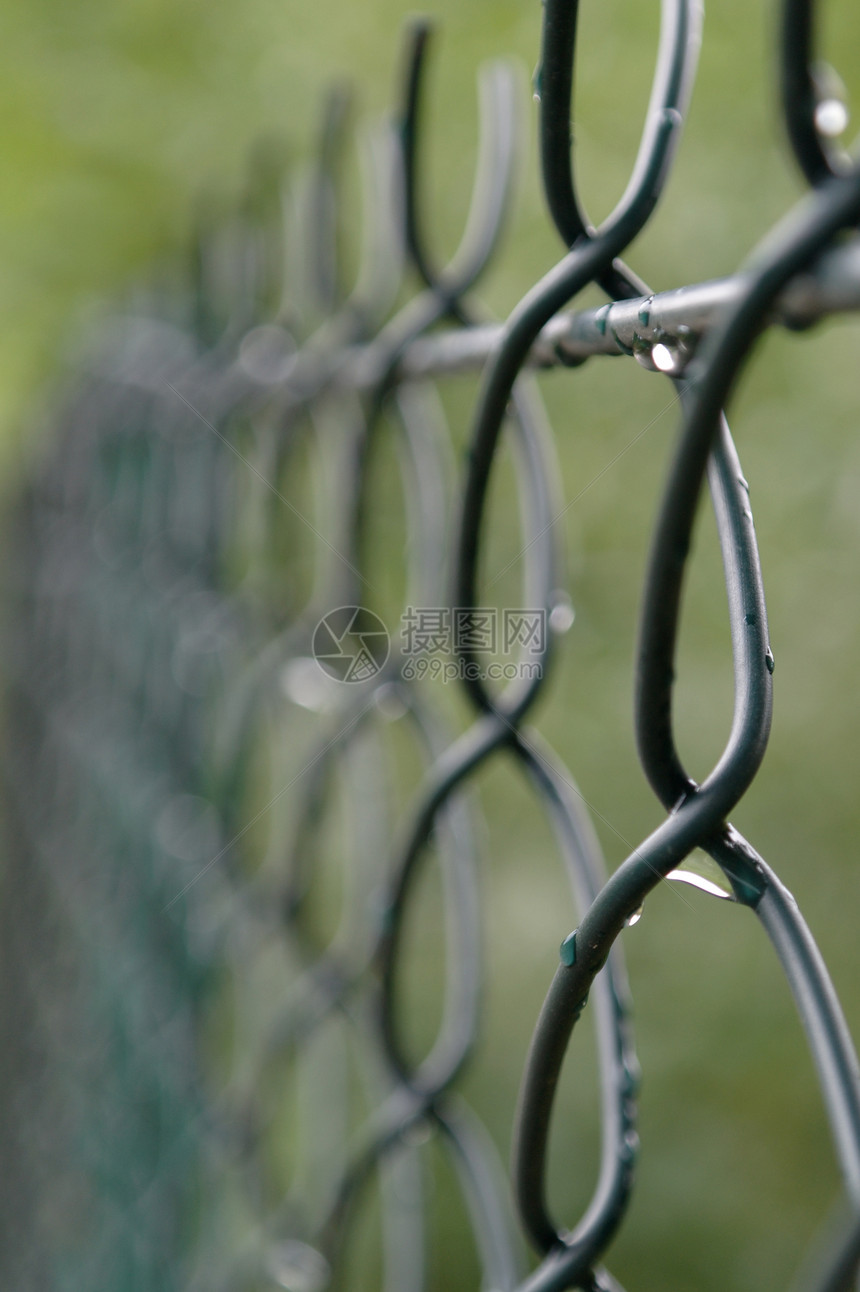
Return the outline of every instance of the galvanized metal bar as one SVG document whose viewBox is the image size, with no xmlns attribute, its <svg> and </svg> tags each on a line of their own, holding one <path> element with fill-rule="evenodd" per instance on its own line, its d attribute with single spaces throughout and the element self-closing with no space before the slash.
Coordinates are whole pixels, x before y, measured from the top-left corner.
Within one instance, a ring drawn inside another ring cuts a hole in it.
<svg viewBox="0 0 860 1292">
<path fill-rule="evenodd" d="M 539 332 L 525 362 L 527 366 L 542 369 L 578 363 L 593 357 L 639 354 L 647 366 L 657 366 L 650 355 L 654 345 L 663 344 L 670 353 L 662 360 L 670 370 L 683 371 L 697 344 L 742 297 L 747 282 L 739 275 L 569 313 L 559 312 Z M 793 331 L 803 330 L 833 315 L 860 310 L 860 240 L 825 250 L 814 265 L 791 281 L 775 300 L 769 321 Z M 502 325 L 486 325 L 417 338 L 403 353 L 396 373 L 401 380 L 429 379 L 480 370 L 495 352 L 502 338 Z M 336 387 L 361 389 L 372 383 L 376 362 L 373 347 L 342 353 L 333 382 Z"/>
</svg>

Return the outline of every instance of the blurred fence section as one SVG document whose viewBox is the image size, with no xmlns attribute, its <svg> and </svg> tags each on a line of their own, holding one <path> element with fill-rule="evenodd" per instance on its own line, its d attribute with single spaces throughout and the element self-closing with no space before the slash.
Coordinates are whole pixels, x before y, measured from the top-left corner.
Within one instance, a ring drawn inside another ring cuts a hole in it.
<svg viewBox="0 0 860 1292">
<path fill-rule="evenodd" d="M 518 135 L 515 78 L 499 65 L 481 79 L 481 139 L 473 199 L 461 245 L 448 266 L 437 265 L 421 186 L 422 94 L 429 28 L 411 28 L 396 130 L 382 125 L 363 145 L 363 243 L 352 287 L 344 283 L 343 230 L 358 220 L 340 161 L 350 137 L 348 96 L 332 93 L 315 163 L 293 183 L 260 164 L 241 212 L 200 232 L 189 288 L 143 302 L 112 322 L 9 520 L 5 613 L 7 843 L 0 911 L 3 1178 L 0 1254 L 4 1285 L 24 1289 L 420 1289 L 428 1286 L 543 1289 L 619 1287 L 602 1263 L 634 1187 L 637 1075 L 619 934 L 665 877 L 755 910 L 784 968 L 810 1042 L 844 1180 L 847 1216 L 803 1278 L 821 1290 L 851 1286 L 860 1230 L 860 1087 L 854 1050 L 821 958 L 790 893 L 727 818 L 756 775 L 768 741 L 773 666 L 748 485 L 721 411 L 760 333 L 779 322 L 796 329 L 860 304 L 860 173 L 836 147 L 845 122 L 814 61 L 811 5 L 785 0 L 781 38 L 785 117 L 811 192 L 731 279 L 655 295 L 619 257 L 649 220 L 672 168 L 701 39 L 698 4 L 665 0 L 653 91 L 631 180 L 614 213 L 595 230 L 582 209 L 572 165 L 570 105 L 577 5 L 545 0 L 538 92 L 543 184 L 565 254 L 501 325 L 485 318 L 471 291 L 494 257 L 510 202 Z M 565 505 L 534 369 L 627 355 L 673 384 L 682 424 L 656 525 L 644 595 L 636 687 L 639 757 L 666 817 L 609 878 L 573 776 L 528 721 L 571 620 L 557 522 Z M 525 1067 L 514 1134 L 513 1191 L 480 1114 L 459 1095 L 459 1079 L 481 1033 L 485 978 L 477 773 L 494 759 L 510 760 L 552 828 L 571 892 L 570 926 Z M 723 552 L 735 673 L 735 705 L 726 749 L 701 784 L 687 774 L 672 734 L 673 665 L 691 531 L 706 479 Z M 556 1217 L 546 1191 L 549 1120 L 567 1040 L 587 1001 L 598 1032 L 602 1143 L 598 1178 L 584 1215 Z M 482 572 L 492 480 L 503 442 L 513 455 L 522 522 L 522 586 L 513 603 L 496 605 Z M 449 422 L 439 388 L 450 374 L 484 371 L 469 434 Z M 383 551 L 373 528 L 393 491 L 402 491 L 406 551 Z M 406 972 L 411 948 L 435 920 L 445 937 Z M 608 297 L 601 308 L 561 312 L 592 283 Z M 379 442 L 394 444 L 400 483 L 379 470 Z M 462 1253 L 435 1219 L 440 1200 L 464 1242 Z"/>
</svg>

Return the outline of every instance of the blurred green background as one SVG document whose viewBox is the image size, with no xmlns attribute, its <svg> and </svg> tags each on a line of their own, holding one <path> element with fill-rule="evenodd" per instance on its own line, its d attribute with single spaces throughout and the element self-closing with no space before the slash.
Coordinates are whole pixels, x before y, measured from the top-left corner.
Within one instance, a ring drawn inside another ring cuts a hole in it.
<svg viewBox="0 0 860 1292">
<path fill-rule="evenodd" d="M 184 254 L 200 192 L 238 192 L 249 148 L 259 137 L 280 139 L 295 164 L 313 147 L 324 87 L 335 76 L 356 80 L 360 117 L 369 121 L 392 103 L 404 10 L 395 0 L 307 5 L 290 0 L 32 3 L 16 0 L 1 19 L 0 129 L 4 143 L 0 211 L 0 427 L 5 487 L 11 490 L 33 443 L 47 443 L 52 394 L 104 304 Z M 643 1070 L 641 1167 L 631 1212 L 608 1262 L 623 1284 L 640 1291 L 784 1288 L 839 1186 L 814 1076 L 786 986 L 754 917 L 689 890 L 664 886 L 650 898 L 642 922 L 625 934 Z M 759 347 L 729 417 L 752 490 L 776 659 L 774 732 L 763 770 L 734 819 L 795 892 L 825 955 L 855 1034 L 860 1035 L 856 754 L 860 732 L 860 609 L 856 573 L 860 526 L 857 364 L 860 324 L 841 318 L 802 336 L 772 334 Z M 570 506 L 565 518 L 574 624 L 536 721 L 576 775 L 613 867 L 662 817 L 636 764 L 632 733 L 632 665 L 639 596 L 648 540 L 677 418 L 668 383 L 630 363 L 596 362 L 543 380 Z M 678 162 L 660 208 L 627 259 L 655 290 L 730 273 L 803 190 L 783 138 L 776 102 L 775 7 L 724 0 L 707 12 L 699 77 Z M 569 921 L 560 866 L 539 808 L 511 769 L 498 760 L 479 778 L 490 825 L 486 848 L 489 979 L 485 1037 L 462 1088 L 491 1126 L 504 1155 L 525 1047 Z M 428 223 L 441 249 L 453 247 L 468 198 L 475 142 L 474 70 L 490 56 L 512 56 L 522 64 L 529 153 L 519 184 L 515 220 L 480 297 L 501 317 L 562 250 L 544 212 L 534 156 L 536 113 L 527 85 L 537 54 L 541 9 L 537 0 L 437 0 L 429 10 L 442 24 L 428 95 Z M 627 180 L 649 87 L 658 16 L 656 2 L 591 0 L 584 4 L 576 92 L 578 159 L 593 218 L 604 215 Z M 707 771 L 730 726 L 731 670 L 721 570 L 710 518 L 703 513 L 692 566 L 677 687 L 681 748 L 694 775 Z M 589 1193 L 596 1157 L 590 1042 L 574 1046 L 556 1127 L 551 1194 L 557 1213 L 573 1222 Z M 860 10 L 844 0 L 827 7 L 822 51 L 860 91 Z M 442 1206 L 435 1235 L 436 1287 L 474 1287 L 474 1254 L 455 1245 L 456 1219 Z M 453 382 L 446 403 L 462 438 L 474 399 L 473 381 Z M 488 561 L 500 568 L 517 552 L 518 537 L 499 522 Z M 379 546 L 391 548 L 400 524 L 396 507 L 379 519 Z M 509 506 L 503 479 L 494 503 L 500 521 Z"/>
</svg>

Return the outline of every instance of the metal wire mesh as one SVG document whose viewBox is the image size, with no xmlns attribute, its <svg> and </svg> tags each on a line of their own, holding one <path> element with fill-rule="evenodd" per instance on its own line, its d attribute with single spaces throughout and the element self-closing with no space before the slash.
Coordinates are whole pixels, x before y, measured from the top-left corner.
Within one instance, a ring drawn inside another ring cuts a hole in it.
<svg viewBox="0 0 860 1292">
<path fill-rule="evenodd" d="M 595 230 L 582 210 L 572 169 L 570 108 L 577 4 L 545 0 L 539 88 L 545 194 L 566 254 L 499 327 L 481 317 L 471 290 L 494 254 L 509 203 L 516 142 L 515 84 L 503 66 L 484 77 L 479 171 L 462 245 L 443 269 L 427 247 L 419 190 L 420 106 L 428 27 L 411 28 L 398 131 L 379 130 L 368 155 L 367 245 L 353 290 L 344 290 L 338 253 L 338 158 L 347 124 L 344 94 L 332 95 L 318 158 L 303 188 L 283 290 L 270 193 L 262 182 L 236 224 L 200 235 L 193 302 L 161 299 L 116 324 L 64 417 L 62 434 L 14 510 L 6 635 L 8 848 L 3 904 L 3 1273 L 7 1287 L 96 1288 L 423 1288 L 426 1284 L 427 1156 L 437 1145 L 450 1165 L 486 1289 L 618 1288 L 601 1262 L 623 1218 L 635 1177 L 638 1073 L 619 935 L 660 880 L 672 874 L 755 911 L 782 964 L 810 1042 L 844 1180 L 847 1217 L 808 1276 L 810 1287 L 849 1288 L 860 1248 L 860 1083 L 855 1052 L 821 957 L 789 892 L 727 818 L 755 778 L 768 742 L 773 664 L 748 488 L 722 411 L 760 333 L 779 321 L 797 329 L 860 302 L 860 176 L 827 140 L 808 0 L 785 0 L 782 29 L 783 107 L 791 142 L 813 190 L 731 279 L 655 296 L 619 258 L 651 216 L 671 168 L 694 75 L 701 13 L 691 0 L 663 0 L 660 48 L 638 158 L 618 208 Z M 595 833 L 570 773 L 528 721 L 571 616 L 563 585 L 552 436 L 530 368 L 578 364 L 595 355 L 628 355 L 673 382 L 683 419 L 655 530 L 644 596 L 635 690 L 639 757 L 666 817 L 607 880 Z M 485 964 L 475 775 L 502 756 L 512 761 L 554 831 L 579 915 L 536 1025 L 515 1120 L 512 1207 L 495 1147 L 459 1087 L 479 1032 Z M 735 672 L 735 709 L 725 751 L 701 783 L 687 774 L 672 733 L 673 666 L 691 533 L 706 477 L 722 550 Z M 587 1003 L 597 1025 L 602 1145 L 597 1185 L 580 1220 L 559 1224 L 545 1198 L 550 1114 L 571 1031 Z M 519 604 L 500 613 L 481 598 L 488 501 L 503 434 L 515 458 L 527 570 Z M 384 433 L 397 442 L 410 536 L 399 639 L 376 611 L 381 556 L 372 538 L 376 444 Z M 430 1040 L 417 1047 L 401 980 L 422 882 L 434 868 L 447 936 L 444 1001 Z M 450 373 L 484 368 L 461 481 L 438 386 Z M 458 683 L 470 720 L 447 710 L 430 684 L 442 671 Z M 560 313 L 590 283 L 610 299 L 599 309 Z M 403 804 L 398 763 L 421 763 L 419 791 Z M 404 294 L 403 263 L 419 276 L 421 290 Z"/>
</svg>

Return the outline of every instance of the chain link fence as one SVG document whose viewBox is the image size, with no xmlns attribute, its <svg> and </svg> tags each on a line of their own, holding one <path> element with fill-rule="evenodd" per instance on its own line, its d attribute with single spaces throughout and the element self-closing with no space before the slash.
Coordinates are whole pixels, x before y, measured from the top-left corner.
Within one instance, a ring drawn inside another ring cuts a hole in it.
<svg viewBox="0 0 860 1292">
<path fill-rule="evenodd" d="M 639 152 L 619 206 L 595 229 L 582 208 L 570 151 L 576 3 L 545 0 L 537 90 L 544 192 L 565 253 L 500 325 L 484 316 L 473 289 L 493 258 L 510 205 L 518 138 L 516 78 L 500 64 L 481 79 L 481 137 L 474 193 L 460 248 L 443 268 L 429 247 L 421 189 L 422 99 L 429 27 L 410 27 L 397 127 L 381 126 L 365 152 L 365 245 L 352 288 L 345 288 L 339 230 L 352 217 L 339 174 L 349 115 L 344 92 L 330 95 L 318 156 L 282 211 L 280 180 L 262 170 L 237 219 L 200 233 L 190 294 L 161 297 L 115 321 L 64 413 L 60 433 L 10 513 L 5 625 L 7 837 L 0 916 L 3 965 L 0 1267 L 9 1288 L 247 1290 L 451 1286 L 455 1267 L 492 1290 L 618 1289 L 604 1264 L 635 1185 L 638 1074 L 620 935 L 662 879 L 680 880 L 756 913 L 786 976 L 808 1039 L 844 1183 L 845 1205 L 798 1287 L 852 1288 L 860 1249 L 860 1084 L 855 1051 L 821 956 L 789 891 L 728 818 L 755 779 L 768 742 L 774 669 L 749 492 L 723 411 L 761 333 L 780 324 L 797 330 L 860 304 L 860 175 L 836 142 L 848 119 L 813 54 L 813 5 L 784 0 L 780 48 L 784 121 L 810 191 L 732 278 L 654 295 L 620 257 L 650 219 L 670 174 L 694 78 L 702 13 L 692 0 L 662 0 L 659 52 Z M 577 366 L 598 356 L 632 357 L 671 384 L 681 423 L 657 518 L 643 596 L 635 685 L 636 746 L 664 819 L 608 878 L 592 821 L 571 773 L 529 720 L 573 617 L 563 569 L 558 464 L 535 370 Z M 575 909 L 524 1066 L 513 1137 L 512 1189 L 477 1102 L 463 1094 L 485 1007 L 483 828 L 476 780 L 506 759 L 552 829 Z M 707 483 L 723 557 L 735 682 L 730 736 L 708 775 L 696 781 L 683 764 L 673 729 L 674 665 L 694 519 Z M 551 1113 L 571 1032 L 584 1011 L 596 1025 L 600 1144 L 594 1192 L 580 1216 L 557 1215 L 547 1192 Z M 485 571 L 492 489 L 504 451 L 522 521 L 522 588 L 502 605 Z M 482 371 L 476 408 L 464 439 L 439 394 L 446 380 Z M 403 490 L 406 551 L 391 553 L 377 529 L 384 489 Z M 441 1257 L 432 1212 L 453 1212 L 474 1253 Z M 608 298 L 601 307 L 567 308 L 591 284 Z M 399 482 L 378 465 L 381 440 L 393 445 Z M 427 924 L 444 928 L 444 952 L 426 935 Z"/>
</svg>

